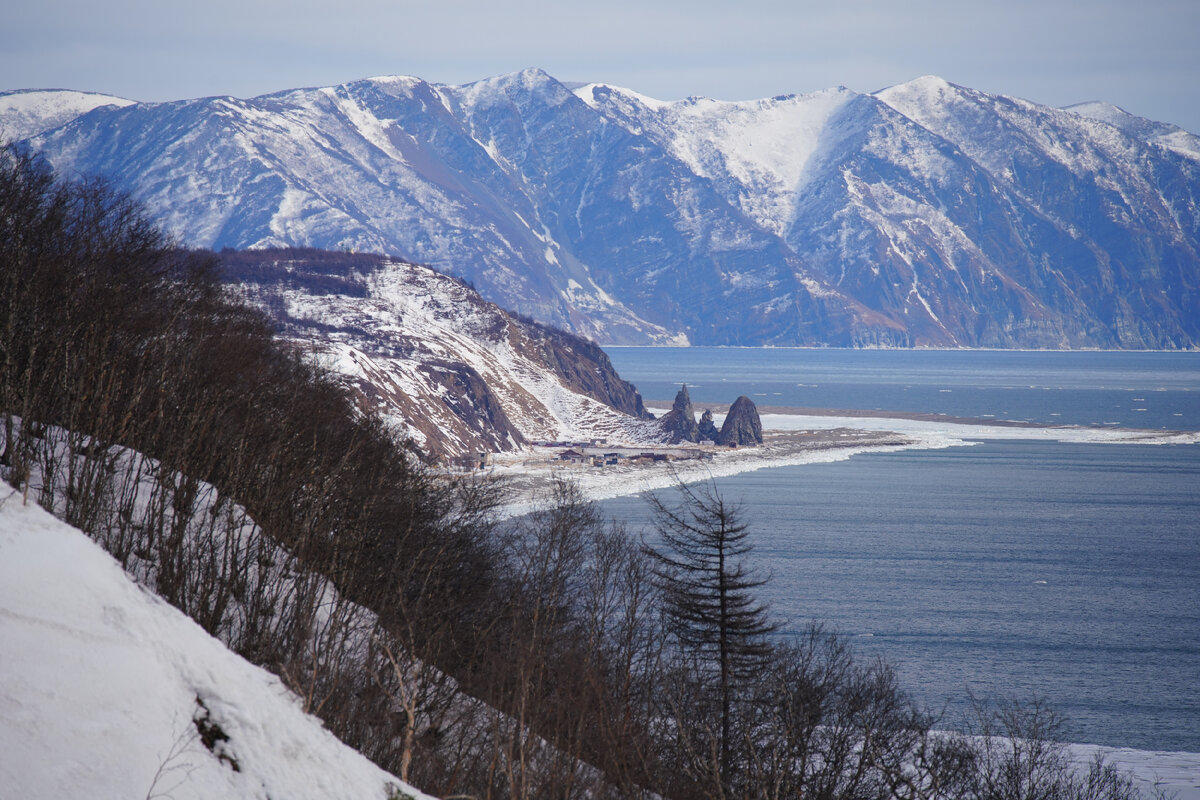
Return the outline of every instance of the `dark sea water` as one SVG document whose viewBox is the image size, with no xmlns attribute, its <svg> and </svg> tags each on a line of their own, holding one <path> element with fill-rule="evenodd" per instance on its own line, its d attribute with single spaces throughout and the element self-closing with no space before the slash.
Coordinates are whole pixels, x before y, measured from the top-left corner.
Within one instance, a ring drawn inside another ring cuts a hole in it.
<svg viewBox="0 0 1200 800">
<path fill-rule="evenodd" d="M 1067 734 L 1072 741 L 1149 749 L 1200 752 L 1200 445 L 1087 444 L 1021 440 L 985 442 L 971 447 L 864 454 L 839 463 L 774 468 L 718 479 L 725 496 L 742 501 L 753 531 L 756 563 L 774 576 L 763 594 L 794 629 L 818 619 L 852 638 L 860 654 L 887 658 L 915 696 L 953 721 L 966 711 L 966 695 L 1045 699 L 1068 719 Z M 680 381 L 688 382 L 694 400 L 728 402 L 744 392 L 761 404 L 914 411 L 1066 423 L 1200 430 L 1200 353 L 1016 353 L 673 349 L 610 349 L 618 370 L 652 398 L 670 398 Z M 646 518 L 644 502 L 631 496 L 603 502 L 609 513 L 638 525 Z"/>
</svg>

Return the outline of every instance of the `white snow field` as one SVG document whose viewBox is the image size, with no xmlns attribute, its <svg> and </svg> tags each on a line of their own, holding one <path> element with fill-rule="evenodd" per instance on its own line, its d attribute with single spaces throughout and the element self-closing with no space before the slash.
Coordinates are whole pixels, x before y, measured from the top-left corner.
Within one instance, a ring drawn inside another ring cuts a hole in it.
<svg viewBox="0 0 1200 800">
<path fill-rule="evenodd" d="M 355 798 L 424 797 L 340 742 L 302 709 L 299 701 L 276 677 L 233 654 L 176 609 L 133 582 L 100 546 L 3 485 L 0 498 L 0 797 L 24 799 L 81 797 L 102 798 Z M 223 732 L 211 750 L 204 744 L 195 720 L 204 717 Z"/>
</svg>

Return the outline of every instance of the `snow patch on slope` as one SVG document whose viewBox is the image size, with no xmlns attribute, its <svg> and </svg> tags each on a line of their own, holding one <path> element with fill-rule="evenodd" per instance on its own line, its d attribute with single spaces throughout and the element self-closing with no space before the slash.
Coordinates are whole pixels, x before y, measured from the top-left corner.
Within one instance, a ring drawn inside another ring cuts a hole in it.
<svg viewBox="0 0 1200 800">
<path fill-rule="evenodd" d="M 235 655 L 177 610 L 133 583 L 110 556 L 86 536 L 12 493 L 0 505 L 0 701 L 0 783 L 12 797 L 121 797 L 168 796 L 174 798 L 387 798 L 391 787 L 417 798 L 424 797 L 337 740 L 316 719 L 303 713 L 298 699 L 275 677 Z M 229 737 L 210 751 L 201 741 L 194 719 L 205 716 Z"/>
<path fill-rule="evenodd" d="M 737 193 L 741 210 L 765 229 L 782 235 L 792 218 L 796 196 L 807 184 L 810 160 L 817 154 L 832 118 L 858 94 L 841 87 L 802 95 L 791 95 L 752 101 L 719 101 L 702 97 L 670 102 L 657 101 L 627 89 L 592 83 L 575 91 L 578 96 L 602 113 L 617 113 L 630 132 L 647 134 L 687 165 L 696 175 L 741 187 Z"/>
<path fill-rule="evenodd" d="M 1176 125 L 1154 121 L 1134 115 L 1117 106 L 1107 103 L 1094 101 L 1068 106 L 1064 110 L 1111 125 L 1134 137 L 1146 142 L 1164 147 L 1188 158 L 1200 161 L 1200 137 Z"/>
</svg>

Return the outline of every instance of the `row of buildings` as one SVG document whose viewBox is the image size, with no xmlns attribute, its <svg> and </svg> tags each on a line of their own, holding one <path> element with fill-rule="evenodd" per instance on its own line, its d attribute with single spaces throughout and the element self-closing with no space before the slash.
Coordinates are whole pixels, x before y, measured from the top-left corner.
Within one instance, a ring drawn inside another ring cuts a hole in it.
<svg viewBox="0 0 1200 800">
<path fill-rule="evenodd" d="M 661 463 L 676 460 L 712 459 L 714 454 L 712 450 L 692 448 L 657 448 L 652 450 L 620 448 L 608 450 L 598 450 L 588 447 L 583 448 L 569 448 L 556 456 L 556 460 L 568 464 L 597 467 Z"/>
<path fill-rule="evenodd" d="M 717 449 L 729 449 L 737 446 L 720 447 L 713 441 L 700 442 L 701 446 L 674 447 L 670 446 L 646 447 L 630 447 L 610 446 L 604 439 L 594 439 L 587 442 L 532 442 L 535 449 L 553 451 L 538 459 L 538 463 L 555 463 L 573 466 L 599 467 L 649 464 L 689 460 L 711 460 Z M 448 466 L 455 471 L 472 471 L 485 470 L 494 465 L 493 453 L 473 452 L 465 455 L 453 457 L 448 460 Z"/>
</svg>

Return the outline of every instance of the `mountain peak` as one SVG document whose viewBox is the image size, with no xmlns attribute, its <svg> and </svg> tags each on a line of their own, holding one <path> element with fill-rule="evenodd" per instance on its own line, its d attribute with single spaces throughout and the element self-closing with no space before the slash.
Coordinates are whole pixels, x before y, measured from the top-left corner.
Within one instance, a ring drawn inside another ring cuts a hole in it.
<svg viewBox="0 0 1200 800">
<path fill-rule="evenodd" d="M 456 87 L 447 87 L 467 101 L 470 106 L 493 97 L 507 96 L 512 99 L 522 95 L 537 96 L 548 98 L 553 105 L 558 105 L 574 93 L 566 86 L 541 68 L 531 67 L 522 70 L 472 82 Z"/>
<path fill-rule="evenodd" d="M 964 88 L 935 75 L 923 75 L 903 83 L 897 84 L 877 91 L 872 94 L 885 102 L 889 102 L 889 98 L 906 97 L 910 98 L 921 97 L 936 101 L 950 94 L 958 93 Z"/>
<path fill-rule="evenodd" d="M 492 86 L 505 88 L 517 86 L 532 90 L 551 85 L 560 86 L 560 82 L 543 69 L 535 67 L 530 67 L 521 70 L 492 77 L 468 83 L 464 87 Z"/>
<path fill-rule="evenodd" d="M 1113 104 L 1100 101 L 1089 101 L 1065 107 L 1063 110 L 1113 126 L 1127 135 L 1145 142 L 1166 148 L 1191 159 L 1200 160 L 1200 137 L 1174 124 L 1150 120 L 1131 113 Z"/>
<path fill-rule="evenodd" d="M 383 88 L 397 88 L 408 89 L 414 86 L 427 83 L 425 80 L 415 76 L 403 75 L 381 75 L 367 78 L 342 85 L 368 84 Z"/>
<path fill-rule="evenodd" d="M 931 74 L 926 74 L 913 79 L 901 85 L 908 85 L 916 87 L 938 88 L 942 89 L 955 86 L 945 79 L 939 76 Z"/>
<path fill-rule="evenodd" d="M 1105 119 L 1109 118 L 1116 119 L 1134 116 L 1118 106 L 1104 101 L 1093 100 L 1074 104 L 1063 107 L 1063 110 L 1068 111 L 1096 119 Z"/>
<path fill-rule="evenodd" d="M 652 110 L 658 110 L 669 106 L 670 102 L 656 99 L 639 93 L 630 89 L 605 83 L 589 83 L 575 88 L 574 93 L 590 106 L 594 108 L 601 104 L 601 98 L 615 96 L 634 101 Z"/>
<path fill-rule="evenodd" d="M 135 101 L 100 93 L 58 89 L 32 89 L 0 92 L 0 142 L 15 141 L 36 136 L 65 124 L 76 118 L 97 108 L 106 106 L 121 107 L 134 105 Z"/>
</svg>

